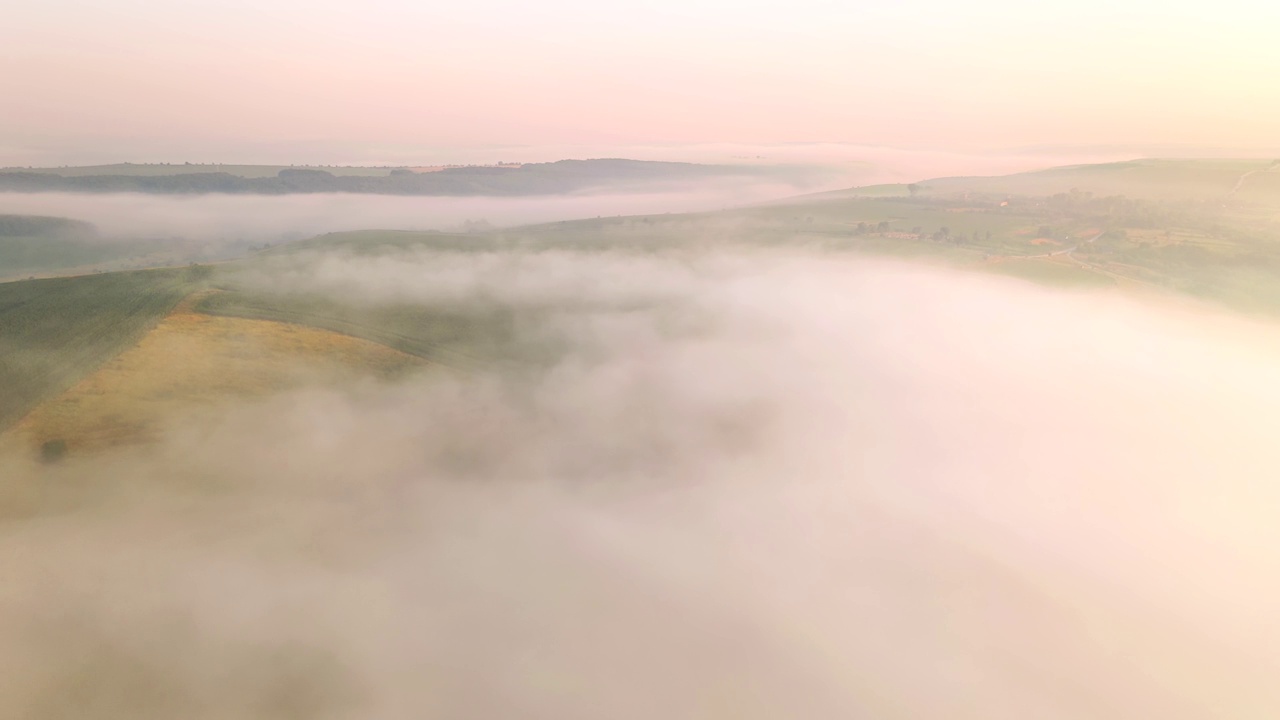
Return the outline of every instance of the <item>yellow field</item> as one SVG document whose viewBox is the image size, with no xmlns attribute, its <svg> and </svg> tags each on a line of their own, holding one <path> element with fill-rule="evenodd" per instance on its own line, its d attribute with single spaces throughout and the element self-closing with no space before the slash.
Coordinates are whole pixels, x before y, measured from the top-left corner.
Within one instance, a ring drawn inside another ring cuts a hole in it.
<svg viewBox="0 0 1280 720">
<path fill-rule="evenodd" d="M 395 377 L 422 366 L 423 360 L 376 343 L 322 330 L 276 322 L 204 315 L 193 311 L 195 297 L 182 303 L 139 343 L 61 395 L 37 407 L 6 434 L 8 443 L 16 442 L 36 451 L 47 441 L 63 440 L 69 453 L 77 455 L 109 447 L 146 441 L 155 437 L 163 423 L 234 398 L 258 396 L 304 385 L 362 376 Z"/>
</svg>

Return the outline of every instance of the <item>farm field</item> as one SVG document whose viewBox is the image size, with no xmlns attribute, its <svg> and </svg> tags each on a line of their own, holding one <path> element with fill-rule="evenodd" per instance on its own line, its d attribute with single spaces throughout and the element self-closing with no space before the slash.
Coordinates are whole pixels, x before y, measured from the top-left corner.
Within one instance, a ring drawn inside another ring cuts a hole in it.
<svg viewBox="0 0 1280 720">
<path fill-rule="evenodd" d="M 60 393 L 138 341 L 200 283 L 189 269 L 165 269 L 0 283 L 0 429 L 11 424 L 38 404 Z"/>
<path fill-rule="evenodd" d="M 530 316 L 504 306 L 447 306 L 405 303 L 373 304 L 346 301 L 333 295 L 293 294 L 286 295 L 231 289 L 204 297 L 195 306 L 199 312 L 214 315 L 304 325 L 374 342 L 431 362 L 458 369 L 477 369 L 517 358 L 531 360 L 537 354 L 528 346 L 516 351 L 521 323 L 533 321 Z"/>
<path fill-rule="evenodd" d="M 357 377 L 397 378 L 425 365 L 420 359 L 375 343 L 340 334 L 293 324 L 206 315 L 195 311 L 196 296 L 181 303 L 137 343 L 59 395 L 39 405 L 9 432 L 9 441 L 19 443 L 27 453 L 38 454 L 41 448 L 57 446 L 59 453 L 82 454 L 153 439 L 166 427 L 181 426 L 181 417 L 214 408 L 232 399 L 261 396 L 310 384 L 328 384 Z"/>
</svg>

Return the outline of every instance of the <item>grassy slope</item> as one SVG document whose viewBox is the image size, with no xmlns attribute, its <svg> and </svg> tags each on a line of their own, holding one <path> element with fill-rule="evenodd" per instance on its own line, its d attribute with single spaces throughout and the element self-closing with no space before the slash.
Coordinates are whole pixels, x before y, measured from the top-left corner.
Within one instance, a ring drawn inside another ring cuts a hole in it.
<svg viewBox="0 0 1280 720">
<path fill-rule="evenodd" d="M 861 198 L 908 197 L 912 194 L 909 184 L 880 184 L 827 191 L 802 195 L 785 201 L 761 203 L 763 205 L 792 204 L 815 201 Z"/>
<path fill-rule="evenodd" d="M 137 341 L 195 287 L 186 270 L 153 270 L 5 283 L 0 285 L 0 427 L 7 427 L 40 402 L 64 390 Z"/>
<path fill-rule="evenodd" d="M 15 277 L 25 274 L 95 262 L 112 254 L 111 248 L 92 242 L 96 234 L 92 225 L 64 218 L 5 214 L 0 216 L 0 277 Z"/>
<path fill-rule="evenodd" d="M 269 276 L 273 262 L 287 268 L 290 256 L 305 254 L 371 255 L 422 252 L 472 252 L 621 249 L 642 251 L 648 247 L 686 245 L 697 239 L 688 229 L 700 216 L 664 216 L 666 223 L 649 223 L 633 218 L 559 222 L 488 233 L 465 234 L 416 231 L 370 230 L 332 233 L 278 247 L 220 268 L 216 281 L 223 291 L 200 300 L 199 311 L 228 316 L 298 323 L 378 342 L 433 362 L 459 368 L 531 366 L 555 358 L 559 349 L 554 340 L 533 340 L 527 330 L 559 314 L 616 309 L 550 305 L 517 307 L 494 302 L 412 304 L 404 303 L 379 304 L 354 302 L 339 297 L 270 292 L 259 286 L 246 286 L 237 281 L 238 271 L 256 266 Z"/>
<path fill-rule="evenodd" d="M 90 242 L 54 236 L 0 237 L 0 280 L 25 278 L 29 276 L 71 271 L 79 268 L 81 273 L 93 268 L 118 264 L 144 256 L 149 252 L 154 252 L 161 243 L 155 242 Z"/>
<path fill-rule="evenodd" d="M 789 221 L 793 227 L 840 235 L 854 219 L 868 223 L 889 222 L 893 230 L 922 226 L 924 238 L 893 239 L 874 233 L 852 237 L 847 244 L 867 251 L 945 257 L 957 262 L 973 251 L 1004 261 L 989 264 L 986 269 L 1051 284 L 1101 284 L 1125 277 L 1251 311 L 1280 314 L 1280 161 L 1262 160 L 1149 160 L 1063 168 L 992 178 L 945 178 L 923 181 L 919 198 L 894 197 L 878 187 L 879 199 L 858 189 L 801 198 L 754 211 L 762 221 L 771 213 L 783 226 Z M 928 236 L 942 224 L 967 238 L 959 247 L 930 242 Z M 1076 247 L 1072 254 L 1051 259 L 1032 257 Z M 1108 236 L 1097 243 L 1080 242 L 1104 231 Z M 1120 194 L 1131 199 L 1113 203 L 1106 199 Z M 1046 227 L 1052 243 L 1038 242 Z"/>
<path fill-rule="evenodd" d="M 75 453 L 152 439 L 170 422 L 176 422 L 232 398 L 260 396 L 329 379 L 346 379 L 371 376 L 392 379 L 420 368 L 421 361 L 381 345 L 317 329 L 246 319 L 218 317 L 194 312 L 186 300 L 137 343 L 57 397 L 38 406 L 15 426 L 12 437 L 37 452 L 44 442 L 62 440 L 68 452 Z"/>
<path fill-rule="evenodd" d="M 456 368 L 475 368 L 489 366 L 512 358 L 521 322 L 532 319 L 509 308 L 494 306 L 447 307 L 403 304 L 385 305 L 367 305 L 345 302 L 338 298 L 309 295 L 281 295 L 237 289 L 231 289 L 205 297 L 197 306 L 197 311 L 217 315 L 292 323 L 314 327 L 372 341 L 430 361 Z"/>
<path fill-rule="evenodd" d="M 1273 163 L 1269 160 L 1180 160 L 1146 159 L 1126 162 L 1063 167 L 1034 172 L 995 177 L 951 177 L 923 181 L 924 192 L 932 194 L 962 192 L 999 193 L 1021 195 L 1051 195 L 1076 189 L 1092 192 L 1096 195 L 1124 195 L 1143 198 L 1172 200 L 1220 198 L 1229 195 L 1244 172 L 1267 170 Z M 1280 200 L 1280 195 L 1267 194 L 1270 201 Z"/>
<path fill-rule="evenodd" d="M 162 241 L 107 239 L 101 238 L 92 224 L 65 218 L 22 215 L 0 214 L 0 280 L 25 278 L 29 276 L 78 270 L 80 274 L 106 266 L 118 265 L 131 260 L 136 262 L 165 248 Z"/>
<path fill-rule="evenodd" d="M 457 234 L 377 230 L 334 233 L 277 248 L 263 256 L 311 252 L 338 252 L 358 254 L 390 253 L 407 250 L 452 251 L 544 250 L 553 249 L 580 251 L 623 249 L 634 252 L 697 246 L 738 245 L 771 247 L 796 246 L 934 261 L 959 266 L 980 266 L 987 255 L 1014 256 L 1043 254 L 1047 248 L 1028 243 L 1046 218 L 1017 212 L 953 212 L 931 200 L 914 203 L 904 199 L 852 198 L 763 206 L 711 213 L 616 217 L 557 222 L 481 234 Z M 965 243 L 933 242 L 927 237 L 944 226 L 954 235 L 965 235 Z M 859 223 L 873 226 L 888 221 L 891 233 L 858 232 Z M 919 226 L 926 238 L 903 237 Z M 1075 232 L 1077 225 L 1063 224 L 1063 233 Z"/>
<path fill-rule="evenodd" d="M 520 331 L 555 313 L 571 313 L 585 308 L 517 308 L 495 305 L 372 305 L 344 302 L 342 298 L 281 294 L 236 285 L 235 266 L 289 261 L 289 256 L 310 253 L 373 255 L 406 252 L 488 252 L 518 249 L 527 251 L 564 250 L 587 252 L 606 249 L 642 253 L 651 250 L 723 244 L 764 246 L 799 245 L 822 249 L 899 256 L 971 267 L 981 267 L 985 249 L 895 237 L 888 234 L 855 235 L 857 222 L 891 221 L 896 228 L 927 224 L 929 233 L 948 222 L 955 232 L 995 229 L 992 246 L 1017 243 L 1016 251 L 1027 254 L 1044 252 L 1012 234 L 1036 222 L 1023 217 L 949 213 L 943 208 L 863 198 L 855 202 L 824 202 L 713 213 L 605 218 L 550 223 L 488 233 L 464 234 L 375 230 L 334 233 L 280 247 L 224 268 L 225 291 L 203 299 L 197 309 L 212 314 L 299 323 L 372 340 L 420 357 L 454 366 L 469 367 L 507 361 L 525 363 L 555 356 L 554 346 L 530 347 Z M 1018 275 L 1055 284 L 1107 284 L 1110 278 L 1086 271 L 1046 264 L 1043 273 L 1032 267 Z"/>
<path fill-rule="evenodd" d="M 420 249 L 453 250 L 486 249 L 497 249 L 510 246 L 510 242 L 505 244 L 498 233 L 468 234 L 425 231 L 374 230 L 361 230 L 329 233 L 305 240 L 278 246 L 258 254 L 259 259 L 316 251 L 361 254 L 373 254 Z"/>
</svg>

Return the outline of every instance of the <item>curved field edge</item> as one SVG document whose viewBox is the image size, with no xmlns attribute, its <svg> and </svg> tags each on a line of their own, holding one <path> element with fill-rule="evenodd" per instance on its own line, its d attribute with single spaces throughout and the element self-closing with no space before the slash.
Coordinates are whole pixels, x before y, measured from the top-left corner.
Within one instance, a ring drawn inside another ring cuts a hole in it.
<svg viewBox="0 0 1280 720">
<path fill-rule="evenodd" d="M 511 358 L 521 319 L 515 310 L 494 306 L 439 307 L 416 305 L 359 305 L 313 295 L 281 295 L 233 290 L 225 290 L 204 296 L 195 305 L 196 311 L 213 315 L 280 322 L 316 328 L 378 343 L 431 362 L 457 369 L 474 369 L 493 366 Z"/>
<path fill-rule="evenodd" d="M 199 280 L 189 267 L 162 269 L 0 283 L 0 430 L 11 426 L 40 403 L 64 391 L 137 343 L 199 285 Z"/>
<path fill-rule="evenodd" d="M 395 381 L 417 371 L 425 365 L 420 359 L 377 343 L 319 329 L 278 322 L 216 316 L 193 311 L 199 292 L 180 303 L 134 346 L 130 347 L 66 391 L 34 408 L 12 428 L 10 438 L 34 452 L 56 442 L 62 452 L 80 453 L 153 440 L 187 426 L 189 422 L 238 398 L 253 398 L 310 386 L 340 386 L 347 381 L 370 378 Z"/>
</svg>

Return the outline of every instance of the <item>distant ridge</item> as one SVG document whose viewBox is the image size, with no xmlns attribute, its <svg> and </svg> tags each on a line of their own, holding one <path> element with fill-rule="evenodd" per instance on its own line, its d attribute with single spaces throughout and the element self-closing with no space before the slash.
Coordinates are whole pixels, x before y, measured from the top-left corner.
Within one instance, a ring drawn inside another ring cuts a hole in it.
<svg viewBox="0 0 1280 720">
<path fill-rule="evenodd" d="M 450 196 L 490 195 L 497 196 L 551 195 L 602 189 L 620 189 L 732 177 L 802 180 L 816 176 L 817 169 L 797 166 L 720 165 L 611 159 L 567 160 L 511 166 L 479 166 L 451 167 L 429 172 L 415 172 L 407 168 L 342 168 L 225 166 L 242 174 L 224 171 L 199 171 L 210 166 L 190 166 L 198 171 L 181 172 L 189 166 L 163 166 L 167 172 L 159 173 L 138 171 L 156 166 L 104 166 L 108 174 L 90 174 L 94 168 L 67 169 L 65 175 L 54 169 L 11 169 L 0 171 L 0 192 L 132 192 L 162 194 L 193 194 L 208 193 L 272 195 L 333 192 L 399 195 Z"/>
<path fill-rule="evenodd" d="M 1060 166 L 1008 175 L 939 177 L 908 184 L 893 184 L 856 187 L 796 196 L 769 204 L 862 198 L 909 197 L 925 198 L 970 193 L 991 195 L 1044 196 L 1079 191 L 1101 196 L 1118 195 L 1153 200 L 1184 201 L 1206 201 L 1229 198 L 1244 202 L 1280 203 L 1280 160 L 1265 158 L 1244 159 L 1234 158 L 1148 158 L 1128 161 Z"/>
</svg>

